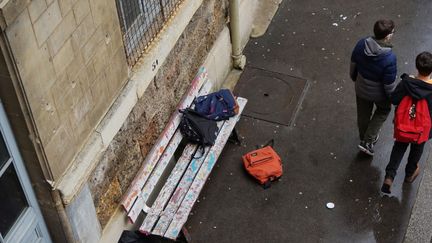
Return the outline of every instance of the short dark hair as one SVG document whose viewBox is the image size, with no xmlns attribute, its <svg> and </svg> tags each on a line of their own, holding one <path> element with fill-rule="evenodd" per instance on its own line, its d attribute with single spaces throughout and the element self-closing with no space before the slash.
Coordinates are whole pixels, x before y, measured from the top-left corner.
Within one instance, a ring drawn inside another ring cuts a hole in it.
<svg viewBox="0 0 432 243">
<path fill-rule="evenodd" d="M 416 56 L 416 67 L 420 75 L 425 76 L 427 76 L 431 74 L 432 72 L 432 54 L 429 52 L 423 52 Z"/>
<path fill-rule="evenodd" d="M 377 20 L 374 26 L 374 33 L 375 37 L 377 40 L 381 40 L 383 39 L 390 34 L 391 34 L 394 29 L 395 25 L 393 21 L 391 20 Z"/>
</svg>

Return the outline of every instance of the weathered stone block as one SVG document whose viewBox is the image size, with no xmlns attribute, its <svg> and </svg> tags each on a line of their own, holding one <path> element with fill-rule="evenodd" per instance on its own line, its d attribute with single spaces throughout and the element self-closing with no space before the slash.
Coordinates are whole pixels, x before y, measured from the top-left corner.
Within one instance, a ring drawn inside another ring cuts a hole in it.
<svg viewBox="0 0 432 243">
<path fill-rule="evenodd" d="M 74 107 L 72 111 L 69 115 L 70 128 L 74 131 L 72 135 L 76 141 L 76 145 L 79 149 L 86 142 L 91 133 L 92 127 L 90 127 L 89 122 L 87 118 L 88 117 L 88 113 L 91 109 L 93 107 L 93 103 L 92 98 L 90 92 L 85 92 L 83 96 L 79 99 L 79 103 Z"/>
<path fill-rule="evenodd" d="M 11 25 L 18 16 L 22 14 L 22 12 L 26 12 L 25 9 L 31 1 L 32 0 L 9 0 L 7 4 L 2 8 L 1 12 L 4 18 L 5 22 L 7 26 Z"/>
<path fill-rule="evenodd" d="M 63 19 L 59 25 L 54 31 L 50 37 L 49 38 L 47 43 L 52 57 L 55 56 L 62 46 L 63 46 L 67 39 L 69 39 L 76 28 L 76 25 L 73 13 L 69 12 Z"/>
<path fill-rule="evenodd" d="M 90 84 L 91 84 L 87 73 L 87 69 L 84 67 L 82 67 L 82 69 L 78 71 L 78 75 L 73 79 L 80 83 L 83 90 L 89 90 Z"/>
<path fill-rule="evenodd" d="M 66 43 L 59 51 L 54 57 L 53 60 L 54 68 L 57 74 L 59 76 L 72 61 L 74 58 L 74 50 L 72 46 L 70 38 Z"/>
<path fill-rule="evenodd" d="M 98 75 L 104 70 L 108 67 L 111 61 L 110 59 L 111 59 L 107 54 L 107 47 L 105 43 L 101 43 L 100 45 L 96 47 L 95 54 L 91 59 L 90 64 L 94 66 L 94 69 L 96 73 L 96 75 Z"/>
<path fill-rule="evenodd" d="M 51 140 L 44 148 L 54 179 L 57 180 L 65 171 L 69 164 L 72 160 L 73 156 L 77 153 L 78 149 L 76 145 L 73 136 L 70 134 L 73 132 L 71 128 L 66 125 L 68 124 L 64 123 L 62 125 L 54 135 Z"/>
<path fill-rule="evenodd" d="M 33 0 L 28 7 L 29 14 L 33 24 L 47 7 L 45 0 Z"/>
<path fill-rule="evenodd" d="M 118 178 L 119 177 L 115 177 L 111 183 L 109 185 L 107 190 L 101 198 L 102 199 L 98 202 L 98 206 L 96 212 L 98 216 L 99 214 L 99 218 L 101 225 L 105 225 L 109 221 L 110 217 L 114 212 L 118 205 L 118 201 L 121 199 L 122 193 L 122 192 Z"/>
<path fill-rule="evenodd" d="M 89 82 L 88 83 L 90 84 L 89 88 L 92 84 L 93 86 L 94 81 L 98 78 L 97 77 L 96 73 L 94 69 L 94 66 L 89 64 L 90 65 L 85 65 L 86 70 L 88 77 Z"/>
<path fill-rule="evenodd" d="M 57 54 L 53 59 L 54 69 L 56 71 L 57 75 L 60 75 L 72 61 L 75 57 L 74 53 L 74 49 L 72 47 L 71 41 L 69 40 L 63 46 Z"/>
<path fill-rule="evenodd" d="M 108 83 L 108 88 L 110 89 L 110 93 L 115 94 L 117 94 L 128 80 L 128 68 L 126 58 L 123 47 L 120 47 L 112 58 L 111 57 L 111 62 L 107 71 Z"/>
<path fill-rule="evenodd" d="M 32 33 L 33 29 L 32 28 L 32 24 L 29 15 L 27 11 L 23 11 L 18 17 L 14 23 L 7 28 L 6 33 L 9 40 L 11 46 L 13 50 L 19 47 L 26 49 L 36 49 L 37 45 L 35 37 Z"/>
<path fill-rule="evenodd" d="M 67 74 L 69 79 L 76 79 L 76 77 L 81 73 L 79 73 L 85 66 L 82 56 L 82 54 L 78 51 L 76 50 L 80 50 L 78 48 L 70 38 L 72 45 L 73 50 L 74 48 L 74 54 L 75 58 L 72 61 L 67 67 L 66 70 L 66 74 Z"/>
<path fill-rule="evenodd" d="M 56 107 L 62 121 L 66 121 L 72 112 L 74 108 L 80 101 L 83 95 L 83 90 L 80 83 L 75 80 L 68 79 L 68 75 L 64 74 L 61 79 L 57 80 L 52 89 L 51 90 Z"/>
<path fill-rule="evenodd" d="M 70 205 L 66 207 L 66 211 L 71 223 L 73 234 L 76 242 L 90 243 L 91 242 L 99 242 L 101 234 L 101 230 L 100 225 L 96 216 L 95 218 L 96 213 L 91 194 L 87 184 L 86 184 L 81 191 Z"/>
<path fill-rule="evenodd" d="M 84 19 L 78 26 L 72 35 L 73 39 L 77 44 L 80 48 L 83 47 L 94 33 L 96 29 L 96 27 L 93 21 L 91 14 L 88 14 Z"/>
<path fill-rule="evenodd" d="M 103 40 L 104 37 L 101 28 L 97 28 L 97 29 L 87 42 L 83 47 L 81 51 L 84 59 L 84 61 L 86 64 L 95 53 L 95 50 L 98 45 L 100 45 Z"/>
<path fill-rule="evenodd" d="M 76 105 L 75 106 L 73 110 L 73 120 L 71 120 L 75 122 L 78 124 L 84 119 L 91 110 L 93 106 L 93 99 L 89 92 L 86 92 L 80 99 L 78 104 Z"/>
<path fill-rule="evenodd" d="M 54 135 L 57 133 L 61 123 L 56 109 L 54 104 L 52 101 L 50 102 L 45 103 L 44 109 L 39 111 L 38 113 L 33 115 L 37 118 L 35 120 L 37 129 L 42 143 L 44 146 L 48 144 Z M 45 100 L 49 100 L 51 98 L 45 98 Z"/>
<path fill-rule="evenodd" d="M 40 48 L 38 47 L 35 36 L 31 34 L 33 31 L 29 15 L 27 11 L 24 11 L 6 31 L 7 36 L 19 71 L 25 87 L 29 91 L 28 96 L 33 97 L 41 95 L 48 89 L 50 88 L 55 79 L 54 76 L 54 68 L 49 55 L 48 49 L 45 45 Z"/>
<path fill-rule="evenodd" d="M 117 22 L 118 24 L 118 15 L 116 14 L 112 17 L 113 12 L 116 12 L 116 6 L 115 1 L 97 0 L 91 0 L 90 3 L 91 10 L 94 21 L 97 26 L 101 25 L 108 22 L 111 23 L 113 22 L 108 20 L 115 18 L 113 17 L 117 17 Z"/>
<path fill-rule="evenodd" d="M 90 134 L 90 130 L 94 127 L 90 127 L 88 119 L 89 113 L 94 106 L 93 100 L 90 92 L 85 92 L 83 96 L 80 98 L 79 102 L 73 109 L 72 113 L 70 117 L 71 125 L 74 130 L 74 136 L 76 137 L 77 145 L 79 146 L 83 144 L 86 140 Z"/>
<path fill-rule="evenodd" d="M 53 3 L 55 1 L 53 0 L 46 0 L 47 5 L 49 5 Z"/>
<path fill-rule="evenodd" d="M 16 61 L 18 69 L 20 73 L 23 84 L 25 90 L 30 103 L 31 108 L 33 113 L 37 114 L 41 110 L 44 105 L 40 103 L 40 100 L 43 100 L 46 93 L 51 87 L 55 81 L 55 77 L 53 65 L 49 59 L 48 49 L 45 44 L 40 50 L 36 49 L 31 53 L 32 58 L 25 59 L 24 57 L 16 56 Z"/>
<path fill-rule="evenodd" d="M 109 4 L 107 4 L 105 11 L 105 15 L 103 15 L 104 19 L 100 24 L 106 33 L 113 33 L 119 30 L 120 30 L 120 21 L 116 5 L 115 6 L 115 1 L 113 1 Z M 96 21 L 95 19 L 95 23 L 97 23 Z"/>
<path fill-rule="evenodd" d="M 92 107 L 92 110 L 89 115 L 89 122 L 90 126 L 95 127 L 103 117 L 108 109 L 112 102 L 113 101 L 107 98 L 110 97 L 106 82 L 107 78 L 105 72 L 101 72 L 101 73 L 94 81 L 90 88 L 91 93 L 94 104 L 94 107 Z"/>
<path fill-rule="evenodd" d="M 50 60 L 48 49 L 45 44 L 41 49 L 35 49 L 30 56 L 33 58 L 21 59 L 16 58 L 17 62 L 16 61 L 21 76 L 24 87 L 29 93 L 27 93 L 28 97 L 31 98 L 44 92 L 52 86 L 55 80 L 55 75 L 53 63 Z"/>
<path fill-rule="evenodd" d="M 90 12 L 90 6 L 88 0 L 78 0 L 73 7 L 73 10 L 77 24 L 80 24 L 83 20 Z"/>
<path fill-rule="evenodd" d="M 108 45 L 108 56 L 112 56 L 115 55 L 119 48 L 122 48 L 125 54 L 123 40 L 123 36 L 121 32 L 120 28 L 113 28 L 113 32 L 106 34 L 105 38 L 106 42 Z"/>
<path fill-rule="evenodd" d="M 45 42 L 52 33 L 59 23 L 61 22 L 62 18 L 58 2 L 55 2 L 48 7 L 48 8 L 33 25 L 35 34 L 39 45 L 40 46 Z"/>
<path fill-rule="evenodd" d="M 76 1 L 77 0 L 58 0 L 58 2 L 62 15 L 63 16 L 67 15 L 70 10 L 71 10 L 73 5 Z"/>
</svg>

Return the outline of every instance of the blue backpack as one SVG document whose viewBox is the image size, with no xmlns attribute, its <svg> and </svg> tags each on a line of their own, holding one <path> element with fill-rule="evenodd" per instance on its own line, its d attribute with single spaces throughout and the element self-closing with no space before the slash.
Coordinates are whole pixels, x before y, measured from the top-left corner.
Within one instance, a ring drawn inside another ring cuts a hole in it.
<svg viewBox="0 0 432 243">
<path fill-rule="evenodd" d="M 234 96 L 229 89 L 221 89 L 219 91 L 202 96 L 197 97 L 194 102 L 195 106 L 195 111 L 202 116 L 208 119 L 218 121 L 222 120 L 226 120 L 233 116 L 235 116 L 238 112 L 238 105 Z"/>
</svg>

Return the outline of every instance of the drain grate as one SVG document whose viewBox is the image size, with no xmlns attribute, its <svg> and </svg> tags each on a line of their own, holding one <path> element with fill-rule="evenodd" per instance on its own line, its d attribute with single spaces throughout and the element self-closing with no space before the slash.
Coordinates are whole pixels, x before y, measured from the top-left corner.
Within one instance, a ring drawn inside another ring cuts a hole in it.
<svg viewBox="0 0 432 243">
<path fill-rule="evenodd" d="M 293 124 L 298 108 L 302 101 L 308 86 L 307 80 L 301 78 L 295 77 L 280 73 L 273 72 L 257 68 L 247 67 L 241 77 L 235 88 L 235 93 L 248 99 L 248 103 L 244 110 L 243 114 L 250 117 L 289 126 Z"/>
</svg>

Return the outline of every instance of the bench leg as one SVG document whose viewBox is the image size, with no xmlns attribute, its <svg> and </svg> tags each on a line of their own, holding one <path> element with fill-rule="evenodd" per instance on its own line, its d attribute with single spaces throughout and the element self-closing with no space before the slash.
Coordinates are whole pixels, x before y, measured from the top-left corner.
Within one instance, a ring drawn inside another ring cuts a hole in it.
<svg viewBox="0 0 432 243">
<path fill-rule="evenodd" d="M 238 145 L 242 145 L 242 141 L 241 141 L 236 128 L 234 128 L 230 135 L 228 142 L 229 141 L 233 143 Z"/>
<path fill-rule="evenodd" d="M 178 236 L 178 240 L 181 242 L 189 242 L 187 243 L 191 242 L 191 237 L 186 227 L 184 226 L 183 225 L 180 235 Z"/>
</svg>

